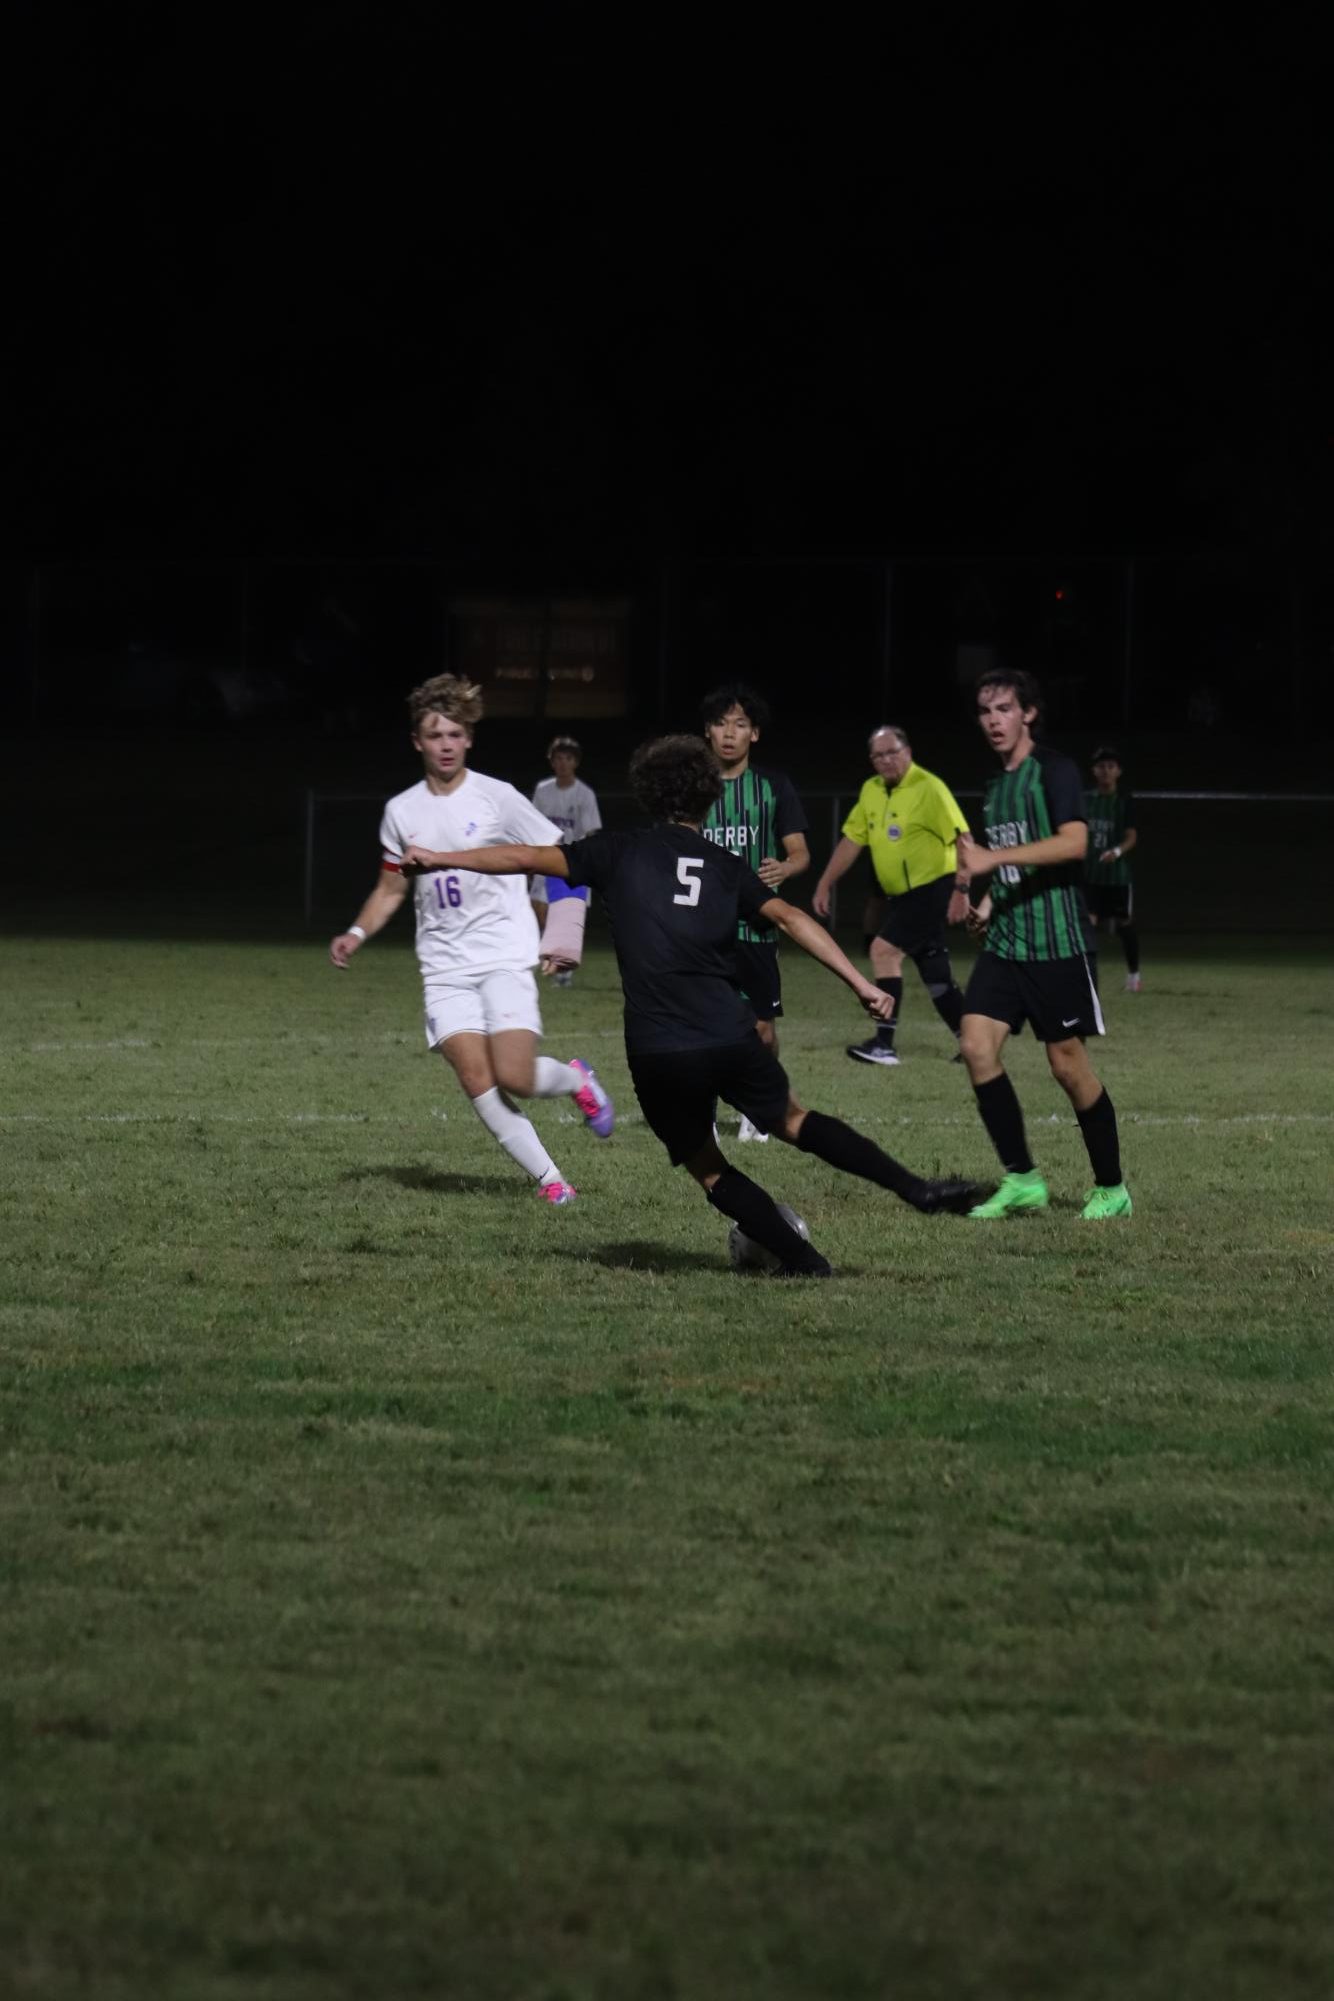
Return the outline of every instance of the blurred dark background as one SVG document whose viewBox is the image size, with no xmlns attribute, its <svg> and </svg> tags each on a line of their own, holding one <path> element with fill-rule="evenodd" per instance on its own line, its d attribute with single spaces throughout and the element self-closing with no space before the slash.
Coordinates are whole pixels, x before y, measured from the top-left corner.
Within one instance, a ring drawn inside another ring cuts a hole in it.
<svg viewBox="0 0 1334 2001">
<path fill-rule="evenodd" d="M 521 7 L 475 15 L 418 5 L 293 7 L 270 14 L 52 3 L 9 13 L 10 272 L 0 582 L 6 903 L 14 922 L 76 921 L 86 897 L 49 858 L 53 838 L 96 844 L 108 893 L 160 918 L 262 906 L 297 923 L 308 791 L 395 790 L 414 775 L 401 724 L 406 688 L 445 665 L 482 675 L 491 711 L 473 761 L 530 787 L 553 726 L 578 732 L 593 782 L 614 790 L 630 744 L 659 725 L 689 722 L 704 685 L 736 672 L 766 688 L 778 715 L 769 751 L 811 790 L 860 781 L 865 731 L 887 717 L 909 724 L 923 760 L 963 789 L 985 774 L 968 713 L 971 677 L 996 658 L 1036 669 L 1048 690 L 1049 732 L 1080 756 L 1110 735 L 1140 786 L 1325 791 L 1334 711 L 1334 597 L 1329 567 L 1334 439 L 1326 317 L 1328 145 L 1312 50 L 1270 21 L 878 22 L 837 10 L 783 29 L 770 14 Z"/>
</svg>

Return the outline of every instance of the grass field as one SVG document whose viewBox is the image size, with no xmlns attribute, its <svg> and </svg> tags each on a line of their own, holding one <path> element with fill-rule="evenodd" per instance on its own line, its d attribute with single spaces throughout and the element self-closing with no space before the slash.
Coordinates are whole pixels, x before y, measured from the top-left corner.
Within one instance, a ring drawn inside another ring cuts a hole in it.
<svg viewBox="0 0 1334 2001">
<path fill-rule="evenodd" d="M 1076 1130 L 1032 1043 L 1012 1063 L 1056 1201 L 1050 1215 L 991 1226 L 917 1216 L 777 1143 L 733 1155 L 803 1214 L 840 1276 L 815 1288 L 731 1276 L 721 1222 L 668 1167 L 628 1099 L 611 960 L 544 996 L 550 1050 L 593 1059 L 628 1114 L 606 1147 L 548 1103 L 534 1115 L 583 1199 L 551 1213 L 492 1145 L 421 1041 L 411 953 L 380 944 L 339 977 L 313 946 L 23 941 L 8 942 L 0 998 L 0 1466 L 0 1992 L 17 1997 L 471 1996 L 520 2001 L 714 1997 L 1327 1997 L 1334 1981 L 1334 1414 L 1330 1333 L 1334 1039 L 1330 959 L 1313 945 L 1147 946 L 1144 995 L 1112 994 L 1100 1066 L 1118 1104 L 1136 1215 L 1129 1225 L 1080 1224 L 1087 1173 Z M 991 1171 L 969 1092 L 919 989 L 909 987 L 901 1069 L 871 1074 L 842 1056 L 860 1021 L 828 976 L 789 960 L 784 1055 L 805 1100 L 849 1117 L 922 1170 Z"/>
</svg>

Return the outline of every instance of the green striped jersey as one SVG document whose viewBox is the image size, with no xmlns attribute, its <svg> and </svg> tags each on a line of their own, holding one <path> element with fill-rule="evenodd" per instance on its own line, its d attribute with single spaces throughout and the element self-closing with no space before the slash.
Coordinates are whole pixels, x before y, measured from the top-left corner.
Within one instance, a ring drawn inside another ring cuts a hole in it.
<svg viewBox="0 0 1334 2001">
<path fill-rule="evenodd" d="M 783 774 L 752 765 L 733 779 L 724 779 L 722 795 L 703 821 L 701 830 L 705 837 L 755 868 L 765 859 L 785 859 L 784 837 L 807 831 L 807 818 L 790 780 Z M 738 923 L 737 940 L 746 943 L 772 943 L 776 938 L 774 926 L 742 917 Z"/>
<path fill-rule="evenodd" d="M 1119 846 L 1127 833 L 1135 824 L 1133 797 L 1128 789 L 1122 788 L 1111 794 L 1104 794 L 1095 788 L 1085 792 L 1085 810 L 1089 825 L 1089 845 L 1085 868 L 1086 882 L 1092 886 L 1123 886 L 1132 883 L 1132 866 L 1130 857 L 1123 856 L 1115 862 L 1100 864 L 1097 859 L 1099 855 Z"/>
<path fill-rule="evenodd" d="M 1055 865 L 1000 865 L 988 879 L 993 904 L 985 948 L 1002 959 L 1045 962 L 1075 957 L 1086 952 L 1088 935 L 1083 890 L 1083 864 L 1077 862 Z M 1002 771 L 987 786 L 984 809 L 986 847 L 995 850 L 1036 842 L 1055 834 L 1060 825 L 1086 818 L 1080 775 L 1073 759 L 1040 745 L 1013 771 Z"/>
</svg>

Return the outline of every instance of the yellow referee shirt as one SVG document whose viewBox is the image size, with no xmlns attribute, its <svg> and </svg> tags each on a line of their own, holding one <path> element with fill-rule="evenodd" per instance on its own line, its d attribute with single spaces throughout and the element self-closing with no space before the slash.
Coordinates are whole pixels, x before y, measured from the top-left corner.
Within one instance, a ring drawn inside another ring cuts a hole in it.
<svg viewBox="0 0 1334 2001">
<path fill-rule="evenodd" d="M 913 762 L 901 782 L 890 792 L 880 776 L 869 777 L 841 829 L 844 836 L 862 846 L 869 846 L 877 879 L 884 894 L 895 896 L 932 883 L 956 868 L 956 837 L 968 824 L 945 783 Z"/>
</svg>

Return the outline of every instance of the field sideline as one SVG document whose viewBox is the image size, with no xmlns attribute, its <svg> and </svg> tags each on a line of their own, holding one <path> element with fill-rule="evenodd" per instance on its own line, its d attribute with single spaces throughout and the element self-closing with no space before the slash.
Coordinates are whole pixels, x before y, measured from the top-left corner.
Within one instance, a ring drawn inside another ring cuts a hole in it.
<svg viewBox="0 0 1334 2001">
<path fill-rule="evenodd" d="M 972 1997 L 1327 1996 L 1334 1973 L 1334 1394 L 1329 1329 L 1334 1236 L 1334 962 L 1317 944 L 1146 940 L 1146 992 L 1127 998 L 1108 964 L 1109 1035 L 1096 1059 L 1117 1103 L 1136 1215 L 1128 1225 L 1079 1222 L 1088 1173 L 1075 1125 L 1031 1042 L 1012 1063 L 1054 1209 L 1000 1226 L 921 1218 L 780 1144 L 730 1153 L 803 1215 L 839 1274 L 820 1287 L 733 1278 L 723 1224 L 665 1160 L 627 1095 L 613 963 L 598 951 L 569 992 L 543 989 L 550 1052 L 592 1059 L 627 1115 L 603 1147 L 558 1102 L 533 1114 L 581 1201 L 549 1212 L 481 1130 L 421 1035 L 411 952 L 380 942 L 337 976 L 314 944 L 7 940 L 0 998 L 0 1798 L 0 1992 L 17 1997 L 280 2001 L 432 1994 L 528 2001 Z M 853 1120 L 921 1171 L 993 1171 L 964 1076 L 911 978 L 897 1072 L 847 1062 L 862 1017 L 835 982 L 789 953 L 782 1052 L 802 1099 Z"/>
</svg>

